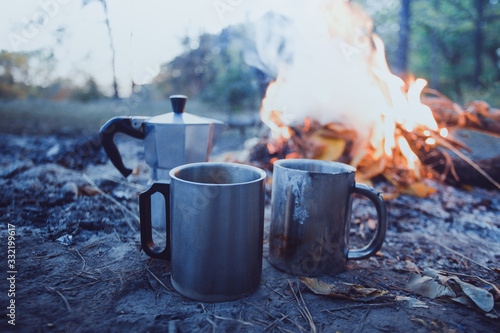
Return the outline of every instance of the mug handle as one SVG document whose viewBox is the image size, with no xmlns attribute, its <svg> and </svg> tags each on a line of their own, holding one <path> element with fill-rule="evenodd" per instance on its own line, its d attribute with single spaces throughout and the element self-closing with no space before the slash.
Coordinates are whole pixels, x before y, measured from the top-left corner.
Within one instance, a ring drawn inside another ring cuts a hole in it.
<svg viewBox="0 0 500 333">
<path fill-rule="evenodd" d="M 355 184 L 354 193 L 356 193 L 366 197 L 371 200 L 377 210 L 378 222 L 376 232 L 373 238 L 368 245 L 360 249 L 347 250 L 347 259 L 353 259 L 357 260 L 361 259 L 365 259 L 375 254 L 381 247 L 385 238 L 387 226 L 387 209 L 384 201 L 379 192 L 369 186 L 362 184 Z"/>
<path fill-rule="evenodd" d="M 151 257 L 170 261 L 171 256 L 170 245 L 170 184 L 165 182 L 156 182 L 151 185 L 149 189 L 139 195 L 140 222 L 141 244 L 145 253 Z M 154 243 L 152 236 L 151 207 L 151 196 L 159 191 L 164 197 L 165 201 L 166 221 L 166 245 L 164 249 L 162 249 Z"/>
</svg>

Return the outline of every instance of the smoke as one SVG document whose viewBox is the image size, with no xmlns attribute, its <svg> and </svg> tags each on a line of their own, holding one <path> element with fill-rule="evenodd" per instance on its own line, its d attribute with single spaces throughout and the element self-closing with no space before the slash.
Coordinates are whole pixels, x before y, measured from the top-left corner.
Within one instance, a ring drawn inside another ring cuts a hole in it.
<svg viewBox="0 0 500 333">
<path fill-rule="evenodd" d="M 340 122 L 355 129 L 366 138 L 375 121 L 379 121 L 381 114 L 385 114 L 387 104 L 372 72 L 372 60 L 374 49 L 372 38 L 372 20 L 363 10 L 354 4 L 343 0 L 285 1 L 261 1 L 251 16 L 254 22 L 255 42 L 255 52 L 245 54 L 245 58 L 248 64 L 258 68 L 275 78 L 279 75 L 281 84 L 273 104 L 276 109 L 284 112 L 285 116 L 284 122 L 288 125 L 302 123 L 305 118 L 311 118 L 325 124 L 332 122 Z"/>
</svg>

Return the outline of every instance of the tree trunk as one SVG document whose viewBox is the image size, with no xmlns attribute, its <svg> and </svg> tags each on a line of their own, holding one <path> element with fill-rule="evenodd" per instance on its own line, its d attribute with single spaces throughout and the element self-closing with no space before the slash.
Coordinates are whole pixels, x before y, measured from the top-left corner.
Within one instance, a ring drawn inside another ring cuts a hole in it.
<svg viewBox="0 0 500 333">
<path fill-rule="evenodd" d="M 114 90 L 113 99 L 118 99 L 119 97 L 117 80 L 116 73 L 116 68 L 115 63 L 116 53 L 113 40 L 112 31 L 110 25 L 108 11 L 106 0 L 100 0 L 101 3 L 103 7 L 105 15 L 105 23 L 107 27 L 109 39 L 110 47 L 112 54 L 112 60 L 113 82 L 113 88 Z"/>
<path fill-rule="evenodd" d="M 482 72 L 482 56 L 483 52 L 484 36 L 483 29 L 485 24 L 484 17 L 484 0 L 475 0 L 474 4 L 476 12 L 475 28 L 474 39 L 474 59 L 475 63 L 473 83 L 475 88 L 479 87 L 481 84 L 480 79 Z"/>
<path fill-rule="evenodd" d="M 439 60 L 439 43 L 438 39 L 439 37 L 439 33 L 436 27 L 431 27 L 430 32 L 430 53 L 431 67 L 430 88 L 434 89 L 439 90 L 439 71 L 440 67 Z M 439 0 L 434 0 L 432 4 L 435 10 L 439 12 Z"/>
<path fill-rule="evenodd" d="M 396 70 L 397 74 L 404 76 L 408 71 L 408 61 L 410 29 L 410 18 L 411 14 L 410 7 L 410 0 L 402 0 L 401 3 L 400 19 L 399 24 L 400 27 L 399 32 L 399 41 L 397 53 L 397 61 Z"/>
<path fill-rule="evenodd" d="M 488 55 L 493 65 L 493 68 L 495 68 L 496 74 L 496 80 L 500 81 L 500 66 L 498 65 L 500 61 L 500 58 L 495 48 L 493 48 L 488 51 Z"/>
</svg>

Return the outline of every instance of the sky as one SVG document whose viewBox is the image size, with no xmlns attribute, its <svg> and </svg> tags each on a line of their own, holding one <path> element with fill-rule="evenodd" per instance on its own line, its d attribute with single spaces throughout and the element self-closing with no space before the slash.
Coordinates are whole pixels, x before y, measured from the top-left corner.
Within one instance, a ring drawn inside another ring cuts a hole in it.
<svg viewBox="0 0 500 333">
<path fill-rule="evenodd" d="M 172 59 L 183 50 L 180 41 L 183 37 L 188 36 L 195 38 L 203 32 L 216 33 L 228 25 L 241 22 L 249 18 L 248 13 L 250 5 L 255 3 L 247 0 L 107 0 L 110 21 L 116 52 L 116 67 L 121 96 L 129 95 L 131 78 L 138 84 L 149 83 L 159 71 L 159 66 Z M 107 93 L 111 93 L 112 74 L 110 46 L 103 7 L 99 1 L 91 0 L 84 6 L 84 0 L 26 0 L 20 1 L 0 0 L 0 50 L 13 51 L 31 51 L 40 49 L 53 50 L 57 65 L 51 77 L 68 77 L 81 84 L 90 76 L 94 77 L 98 83 Z M 64 28 L 64 32 L 57 31 Z"/>
</svg>

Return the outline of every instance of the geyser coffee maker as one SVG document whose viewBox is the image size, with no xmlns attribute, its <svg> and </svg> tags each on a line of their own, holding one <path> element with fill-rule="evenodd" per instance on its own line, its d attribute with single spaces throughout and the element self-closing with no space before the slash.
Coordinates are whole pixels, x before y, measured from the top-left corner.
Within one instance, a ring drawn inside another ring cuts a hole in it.
<svg viewBox="0 0 500 333">
<path fill-rule="evenodd" d="M 188 97 L 182 95 L 174 95 L 170 97 L 173 112 L 151 117 L 136 116 L 126 117 L 114 117 L 104 124 L 100 130 L 101 143 L 111 161 L 124 177 L 128 177 L 132 173 L 132 169 L 127 168 L 123 163 L 120 153 L 114 141 L 114 135 L 119 132 L 144 141 L 145 160 L 151 169 L 150 183 L 157 181 L 169 181 L 169 171 L 176 166 L 190 163 L 207 161 L 213 145 L 225 127 L 221 121 L 198 116 L 183 112 Z M 164 211 L 161 215 L 152 217 L 153 226 L 160 229 L 165 227 L 164 209 L 159 208 L 152 211 Z M 152 206 L 163 205 L 162 199 L 152 201 Z"/>
</svg>

